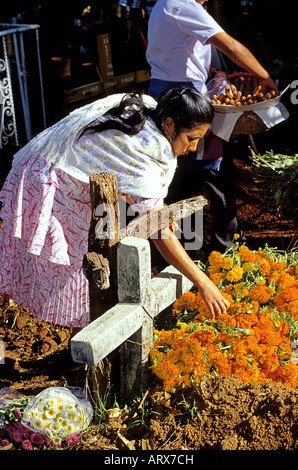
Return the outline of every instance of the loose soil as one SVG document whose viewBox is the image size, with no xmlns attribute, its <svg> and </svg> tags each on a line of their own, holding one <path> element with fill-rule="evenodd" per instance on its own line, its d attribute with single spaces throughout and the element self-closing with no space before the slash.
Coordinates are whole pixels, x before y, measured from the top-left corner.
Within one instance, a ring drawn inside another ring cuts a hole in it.
<svg viewBox="0 0 298 470">
<path fill-rule="evenodd" d="M 191 389 L 181 388 L 168 393 L 157 389 L 153 383 L 145 398 L 143 406 L 137 408 L 137 402 L 118 408 L 112 408 L 102 415 L 100 423 L 93 423 L 81 439 L 66 449 L 87 450 L 276 450 L 298 449 L 298 390 L 273 383 L 255 384 L 246 384 L 234 377 L 204 377 L 199 385 Z M 5 348 L 5 361 L 0 366 L 0 387 L 11 387 L 28 396 L 33 396 L 49 386 L 85 386 L 87 382 L 87 372 L 84 366 L 74 363 L 71 358 L 70 349 L 71 329 L 43 322 L 37 319 L 26 309 L 18 306 L 6 295 L 0 295 L 0 338 Z M 254 250 L 266 243 L 286 249 L 293 236 L 295 227 L 292 222 L 281 219 L 278 215 L 263 208 L 254 184 L 250 168 L 241 160 L 236 160 L 239 181 L 237 198 L 238 215 L 248 239 L 247 245 Z M 207 235 L 211 217 L 206 206 L 205 229 Z M 16 444 L 9 444 L 8 449 L 16 450 L 21 448 Z"/>
</svg>

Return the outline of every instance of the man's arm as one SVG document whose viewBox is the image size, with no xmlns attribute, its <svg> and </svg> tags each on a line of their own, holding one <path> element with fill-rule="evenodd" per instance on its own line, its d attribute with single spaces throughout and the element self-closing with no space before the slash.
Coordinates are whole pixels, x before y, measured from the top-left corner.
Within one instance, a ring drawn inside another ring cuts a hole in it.
<svg viewBox="0 0 298 470">
<path fill-rule="evenodd" d="M 218 49 L 244 70 L 251 73 L 256 76 L 259 80 L 261 85 L 267 86 L 271 89 L 276 91 L 277 95 L 279 93 L 278 89 L 274 82 L 269 75 L 269 74 L 262 66 L 254 56 L 243 44 L 236 40 L 225 32 L 220 32 L 211 37 L 207 42 L 212 45 Z"/>
</svg>

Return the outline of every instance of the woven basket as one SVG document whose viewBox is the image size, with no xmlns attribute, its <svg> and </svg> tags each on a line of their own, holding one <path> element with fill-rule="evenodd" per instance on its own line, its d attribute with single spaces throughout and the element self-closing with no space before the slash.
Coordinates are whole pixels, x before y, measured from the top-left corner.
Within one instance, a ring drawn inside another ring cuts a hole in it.
<svg viewBox="0 0 298 470">
<path fill-rule="evenodd" d="M 250 113 L 245 113 L 240 116 L 235 125 L 232 134 L 238 134 L 236 135 L 245 134 L 253 134 L 262 132 L 267 130 L 268 129 L 264 122 L 260 119 L 258 115 L 253 112 L 248 112 Z"/>
</svg>

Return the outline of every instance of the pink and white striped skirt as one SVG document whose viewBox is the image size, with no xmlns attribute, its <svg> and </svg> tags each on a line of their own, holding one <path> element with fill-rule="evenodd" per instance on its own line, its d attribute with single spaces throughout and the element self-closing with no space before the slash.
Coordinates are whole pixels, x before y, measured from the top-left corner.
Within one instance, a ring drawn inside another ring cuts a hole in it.
<svg viewBox="0 0 298 470">
<path fill-rule="evenodd" d="M 2 205 L 0 216 L 4 221 L 0 237 L 0 292 L 9 295 L 16 304 L 28 308 L 32 314 L 44 321 L 71 327 L 85 327 L 89 322 L 89 295 L 88 282 L 82 271 L 82 259 L 87 250 L 91 211 L 89 185 L 73 178 L 51 165 L 47 165 L 41 155 L 32 155 L 10 171 L 0 194 Z"/>
</svg>

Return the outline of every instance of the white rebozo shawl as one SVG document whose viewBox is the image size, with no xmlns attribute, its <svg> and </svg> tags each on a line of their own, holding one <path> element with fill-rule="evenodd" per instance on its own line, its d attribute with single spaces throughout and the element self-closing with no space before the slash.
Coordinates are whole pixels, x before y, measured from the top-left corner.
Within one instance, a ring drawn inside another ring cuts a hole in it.
<svg viewBox="0 0 298 470">
<path fill-rule="evenodd" d="M 82 130 L 102 116 L 119 103 L 125 94 L 114 94 L 77 109 L 60 121 L 39 134 L 15 154 L 12 166 L 18 165 L 28 154 L 39 154 L 46 160 L 47 164 L 51 164 L 81 181 L 88 183 L 90 174 L 105 171 L 109 171 L 118 177 L 118 188 L 120 192 L 146 198 L 165 198 L 176 168 L 176 159 L 167 140 L 158 129 L 152 120 L 148 118 L 143 130 L 136 136 L 131 137 L 119 131 L 109 130 L 96 134 L 87 133 L 87 137 L 78 138 Z M 144 105 L 155 109 L 156 101 L 147 95 L 143 95 Z"/>
</svg>

